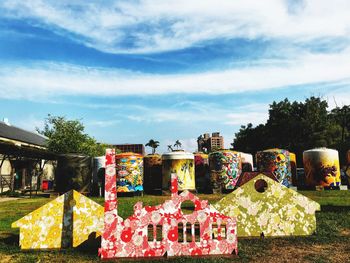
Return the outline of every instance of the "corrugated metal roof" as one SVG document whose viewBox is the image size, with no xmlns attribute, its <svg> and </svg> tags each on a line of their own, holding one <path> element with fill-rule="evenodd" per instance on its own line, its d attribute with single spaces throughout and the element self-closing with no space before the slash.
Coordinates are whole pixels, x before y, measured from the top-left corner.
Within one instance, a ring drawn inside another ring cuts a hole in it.
<svg viewBox="0 0 350 263">
<path fill-rule="evenodd" d="M 0 137 L 1 137 L 18 141 L 39 146 L 45 146 L 46 139 L 47 138 L 34 132 L 32 132 L 19 128 L 15 126 L 9 125 L 1 121 L 0 122 Z"/>
</svg>

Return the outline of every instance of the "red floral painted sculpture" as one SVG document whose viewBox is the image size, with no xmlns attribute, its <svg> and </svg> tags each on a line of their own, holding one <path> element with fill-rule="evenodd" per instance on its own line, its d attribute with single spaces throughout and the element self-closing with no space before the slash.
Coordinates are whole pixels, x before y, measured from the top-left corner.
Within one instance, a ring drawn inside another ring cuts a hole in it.
<svg viewBox="0 0 350 263">
<path fill-rule="evenodd" d="M 118 217 L 116 187 L 115 160 L 115 150 L 107 149 L 106 154 L 105 204 L 105 214 L 104 218 L 105 224 L 100 251 L 101 258 L 106 259 L 124 257 L 156 257 L 165 256 L 200 255 L 237 254 L 237 231 L 235 218 L 228 217 L 220 213 L 208 204 L 207 200 L 201 200 L 190 192 L 185 191 L 178 195 L 177 182 L 176 174 L 172 174 L 171 190 L 172 194 L 171 199 L 158 206 L 149 206 L 143 207 L 141 202 L 136 203 L 134 207 L 134 214 L 125 220 Z M 183 214 L 181 208 L 181 204 L 188 199 L 196 205 L 192 214 Z"/>
</svg>

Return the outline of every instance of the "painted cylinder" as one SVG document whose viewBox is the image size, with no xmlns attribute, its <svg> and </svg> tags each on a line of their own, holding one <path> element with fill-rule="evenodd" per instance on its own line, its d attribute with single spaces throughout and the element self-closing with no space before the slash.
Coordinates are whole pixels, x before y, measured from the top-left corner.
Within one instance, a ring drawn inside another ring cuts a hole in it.
<svg viewBox="0 0 350 263">
<path fill-rule="evenodd" d="M 339 157 L 338 151 L 336 150 L 324 148 L 318 148 L 309 150 L 303 152 L 303 161 L 305 173 L 306 186 L 311 187 L 321 186 L 328 187 L 335 187 L 340 186 L 341 182 L 340 174 Z"/>
<path fill-rule="evenodd" d="M 350 150 L 348 150 L 347 153 L 347 164 L 350 165 Z"/>
<path fill-rule="evenodd" d="M 232 191 L 235 187 L 239 177 L 241 174 L 242 164 L 241 155 L 239 152 L 228 150 L 220 150 L 209 154 L 210 179 L 212 191 L 215 193 L 218 193 L 228 191 Z"/>
<path fill-rule="evenodd" d="M 291 152 L 288 154 L 290 154 L 290 158 L 291 172 L 291 181 L 293 186 L 297 186 L 298 184 L 297 173 L 297 169 L 296 154 Z"/>
<path fill-rule="evenodd" d="M 142 155 L 130 152 L 125 153 L 115 154 L 116 163 L 117 185 L 117 192 L 132 192 L 143 191 L 143 157 Z"/>
<path fill-rule="evenodd" d="M 257 166 L 257 170 L 260 172 L 269 172 L 273 173 L 279 182 L 284 185 L 288 187 L 291 185 L 292 177 L 291 171 L 290 154 L 288 150 L 273 148 L 275 149 L 270 149 L 258 152 L 257 152 L 256 156 Z"/>
<path fill-rule="evenodd" d="M 171 178 L 171 173 L 176 173 L 178 178 L 178 191 L 189 190 L 195 190 L 195 182 L 194 159 L 194 155 L 191 153 L 183 151 L 173 151 L 175 152 L 170 152 L 162 155 L 162 189 L 166 191 L 170 190 Z"/>
<path fill-rule="evenodd" d="M 162 159 L 161 155 L 157 154 L 150 154 L 146 156 L 145 155 L 143 160 L 144 162 L 144 181 L 143 185 L 144 187 L 144 191 L 147 193 L 154 193 L 158 191 L 162 192 L 161 191 L 162 187 Z"/>
<path fill-rule="evenodd" d="M 209 162 L 208 155 L 201 152 L 196 152 L 198 153 L 194 153 L 195 173 L 195 179 L 197 192 L 201 193 L 205 193 L 209 191 L 210 186 L 209 171 Z"/>
<path fill-rule="evenodd" d="M 242 166 L 242 173 L 247 172 L 252 172 L 253 170 L 254 165 L 253 164 L 253 155 L 251 154 L 241 152 Z"/>
</svg>

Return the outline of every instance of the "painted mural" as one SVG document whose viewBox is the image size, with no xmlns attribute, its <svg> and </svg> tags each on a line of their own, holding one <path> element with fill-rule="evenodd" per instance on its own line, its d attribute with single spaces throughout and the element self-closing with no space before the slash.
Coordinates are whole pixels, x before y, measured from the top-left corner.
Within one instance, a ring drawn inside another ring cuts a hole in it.
<svg viewBox="0 0 350 263">
<path fill-rule="evenodd" d="M 200 152 L 198 152 L 194 154 L 195 172 L 195 176 L 196 188 L 198 193 L 209 193 L 210 191 L 210 183 L 209 166 L 209 162 L 208 155 Z"/>
<path fill-rule="evenodd" d="M 178 187 L 179 191 L 188 190 L 195 190 L 196 185 L 195 184 L 195 175 L 194 158 L 193 154 L 182 152 L 171 152 L 163 155 L 162 160 L 163 165 L 162 172 L 162 186 L 163 190 L 169 190 L 171 182 L 170 178 L 172 173 L 176 173 L 178 177 Z"/>
<path fill-rule="evenodd" d="M 221 151 L 214 152 L 209 155 L 210 179 L 213 192 L 216 193 L 229 190 L 233 190 L 239 177 L 241 174 L 241 157 L 239 152 L 232 151 L 228 150 L 223 150 Z"/>
<path fill-rule="evenodd" d="M 150 155 L 152 154 L 145 156 L 143 160 L 144 162 L 144 181 L 143 185 L 144 187 L 144 191 L 147 193 L 152 193 L 161 192 L 162 186 L 162 160 L 161 155 L 156 154 L 152 155 Z"/>
<path fill-rule="evenodd" d="M 256 156 L 257 164 L 257 170 L 260 172 L 272 172 L 281 184 L 288 187 L 291 186 L 292 180 L 292 174 L 291 169 L 290 156 L 289 151 L 281 149 L 271 149 L 257 152 Z"/>
<path fill-rule="evenodd" d="M 178 195 L 178 177 L 174 173 L 171 178 L 171 199 L 158 206 L 147 206 L 143 207 L 141 202 L 136 203 L 134 207 L 134 214 L 125 220 L 118 217 L 118 207 L 115 183 L 116 177 L 114 167 L 114 150 L 107 149 L 106 154 L 106 171 L 105 214 L 104 218 L 105 224 L 101 245 L 99 252 L 102 259 L 107 259 L 123 257 L 160 257 L 165 255 L 170 256 L 177 256 L 188 255 L 192 256 L 225 254 L 229 255 L 233 253 L 237 254 L 237 247 L 236 222 L 235 218 L 225 216 L 209 205 L 207 200 L 201 200 L 187 190 Z M 181 208 L 181 204 L 189 199 L 194 205 L 194 211 L 190 214 L 184 214 Z"/>
<path fill-rule="evenodd" d="M 125 153 L 117 154 L 116 157 L 117 181 L 117 192 L 130 192 L 143 191 L 143 158 L 141 154 L 131 153 Z"/>
<path fill-rule="evenodd" d="M 297 186 L 298 185 L 297 170 L 296 154 L 291 152 L 290 153 L 290 157 L 291 171 L 292 179 L 291 177 L 292 184 L 293 186 Z"/>
<path fill-rule="evenodd" d="M 226 196 L 214 205 L 217 210 L 228 216 L 237 218 L 238 232 L 238 237 L 257 236 L 273 236 L 312 235 L 316 230 L 316 219 L 315 212 L 320 210 L 320 205 L 314 201 L 282 185 L 278 182 L 262 174 L 259 174 L 231 193 Z"/>
<path fill-rule="evenodd" d="M 306 151 L 303 154 L 303 159 L 306 181 L 306 186 L 311 187 L 319 186 L 328 187 L 336 187 L 340 186 L 341 182 L 339 160 L 338 151 L 330 149 L 324 148 L 319 148 Z"/>
<path fill-rule="evenodd" d="M 100 205 L 81 194 L 73 190 L 71 190 L 25 216 L 12 224 L 12 228 L 20 228 L 20 233 L 19 244 L 22 249 L 54 249 L 72 247 L 77 247 L 89 238 L 89 235 L 95 232 L 98 237 L 102 233 L 104 221 L 103 222 L 104 208 Z"/>
</svg>

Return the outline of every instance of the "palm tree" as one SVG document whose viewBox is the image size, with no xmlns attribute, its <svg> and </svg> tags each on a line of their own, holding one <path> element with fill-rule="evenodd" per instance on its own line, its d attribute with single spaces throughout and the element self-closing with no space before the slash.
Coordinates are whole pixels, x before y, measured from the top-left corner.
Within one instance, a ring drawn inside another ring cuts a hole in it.
<svg viewBox="0 0 350 263">
<path fill-rule="evenodd" d="M 156 141 L 152 139 L 150 139 L 148 143 L 145 144 L 145 146 L 148 146 L 152 148 L 152 154 L 155 154 L 156 150 L 156 149 L 159 145 L 159 141 Z"/>
<path fill-rule="evenodd" d="M 175 140 L 177 141 L 175 142 L 174 147 L 178 148 L 177 149 L 178 151 L 179 147 L 180 149 L 182 145 L 180 141 L 179 140 Z"/>
<path fill-rule="evenodd" d="M 168 151 L 171 152 L 169 151 L 173 151 L 172 145 L 171 145 L 166 146 L 168 147 Z"/>
</svg>

